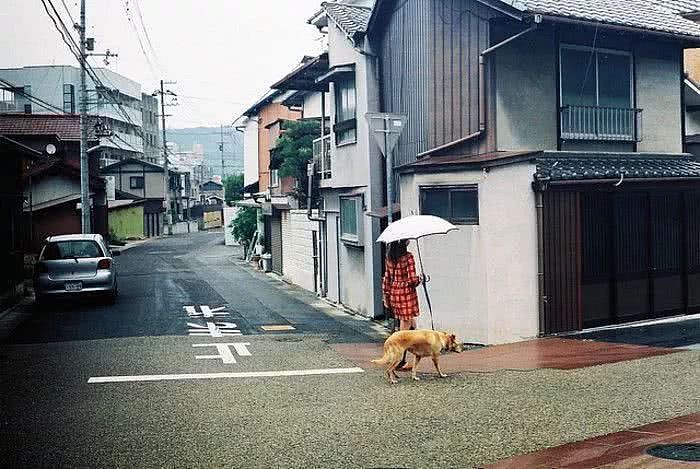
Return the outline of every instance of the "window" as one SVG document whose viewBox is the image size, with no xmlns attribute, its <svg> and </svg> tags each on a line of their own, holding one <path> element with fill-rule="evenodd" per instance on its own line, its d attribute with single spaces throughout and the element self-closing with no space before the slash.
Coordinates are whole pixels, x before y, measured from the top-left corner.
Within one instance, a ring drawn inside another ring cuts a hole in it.
<svg viewBox="0 0 700 469">
<path fill-rule="evenodd" d="M 464 224 L 479 225 L 478 198 L 478 190 L 476 186 L 445 186 L 443 187 L 429 187 L 420 189 L 420 194 L 421 214 L 437 216 L 456 224 Z"/>
<path fill-rule="evenodd" d="M 361 199 L 360 197 L 340 197 L 340 224 L 341 238 L 344 242 L 348 242 L 354 244 L 360 244 L 361 240 L 360 223 L 360 216 L 362 212 Z"/>
<path fill-rule="evenodd" d="M 338 145 L 356 142 L 356 99 L 355 80 L 353 75 L 347 77 L 334 83 L 335 98 L 336 122 L 334 126 L 334 130 L 336 137 L 336 145 Z"/>
<path fill-rule="evenodd" d="M 54 260 L 84 258 L 92 258 L 103 257 L 103 252 L 96 242 L 87 240 L 76 240 L 74 241 L 63 241 L 47 243 L 42 251 L 40 258 L 42 260 Z"/>
<path fill-rule="evenodd" d="M 563 45 L 561 49 L 561 99 L 562 105 L 626 108 L 632 107 L 632 77 L 631 54 L 621 51 L 597 50 L 585 47 Z"/>
<path fill-rule="evenodd" d="M 561 135 L 562 139 L 589 140 L 639 141 L 641 133 L 641 111 L 633 108 L 633 86 L 632 57 L 630 53 L 626 52 L 567 45 L 562 45 L 560 53 L 560 69 L 561 83 L 560 96 L 562 105 L 561 114 Z"/>
<path fill-rule="evenodd" d="M 64 112 L 72 114 L 76 113 L 75 112 L 74 87 L 74 85 L 70 84 L 63 84 L 63 108 Z"/>
<path fill-rule="evenodd" d="M 270 187 L 278 187 L 279 185 L 279 176 L 278 171 L 277 169 L 274 169 L 270 170 Z"/>
<path fill-rule="evenodd" d="M 16 96 L 14 91 L 10 89 L 0 88 L 0 112 L 9 111 L 15 111 L 17 108 L 17 103 Z"/>
<path fill-rule="evenodd" d="M 144 187 L 144 177 L 142 176 L 131 176 L 130 179 L 130 188 L 133 189 L 143 189 Z"/>
</svg>

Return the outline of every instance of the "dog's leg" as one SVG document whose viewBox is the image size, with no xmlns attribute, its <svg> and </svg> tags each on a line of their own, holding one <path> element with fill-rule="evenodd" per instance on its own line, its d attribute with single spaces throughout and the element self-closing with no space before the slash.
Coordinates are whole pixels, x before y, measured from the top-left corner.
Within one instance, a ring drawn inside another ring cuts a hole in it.
<svg viewBox="0 0 700 469">
<path fill-rule="evenodd" d="M 416 376 L 416 370 L 419 363 L 422 357 L 419 355 L 414 355 L 414 359 L 412 371 L 412 378 L 417 381 L 421 379 L 420 378 Z"/>
<path fill-rule="evenodd" d="M 396 360 L 391 363 L 391 364 L 387 370 L 387 372 L 391 384 L 396 384 L 398 381 L 398 377 L 395 372 L 398 365 L 399 365 L 400 361 L 401 360 Z"/>
<path fill-rule="evenodd" d="M 432 355 L 432 360 L 437 371 L 440 377 L 445 378 L 448 376 L 444 374 L 443 374 L 439 368 L 439 355 Z"/>
</svg>

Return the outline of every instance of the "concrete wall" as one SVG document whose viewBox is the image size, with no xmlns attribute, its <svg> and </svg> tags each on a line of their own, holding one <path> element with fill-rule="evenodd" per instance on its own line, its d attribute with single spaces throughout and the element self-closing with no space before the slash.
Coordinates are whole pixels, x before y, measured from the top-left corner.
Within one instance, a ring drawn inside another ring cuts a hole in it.
<svg viewBox="0 0 700 469">
<path fill-rule="evenodd" d="M 680 78 L 682 72 L 680 62 L 680 51 L 676 44 L 658 43 L 640 43 L 637 50 L 636 61 L 637 93 L 637 107 L 643 109 L 643 139 L 638 145 L 638 151 L 657 152 L 682 152 L 681 112 L 681 93 Z"/>
<path fill-rule="evenodd" d="M 420 245 L 426 272 L 432 277 L 428 286 L 433 308 L 435 327 L 454 331 L 463 341 L 489 344 L 511 342 L 536 336 L 538 331 L 537 288 L 537 249 L 535 205 L 534 194 L 530 187 L 535 165 L 523 164 L 493 168 L 488 173 L 473 170 L 428 174 L 409 174 L 402 177 L 401 205 L 403 214 L 419 213 L 419 185 L 477 184 L 479 193 L 479 225 L 461 225 L 459 230 L 446 235 L 423 238 Z M 420 326 L 430 328 L 430 318 L 422 287 L 419 293 L 421 307 Z M 414 241 L 409 249 L 417 255 Z"/>
<path fill-rule="evenodd" d="M 199 232 L 198 221 L 183 221 L 185 222 L 180 222 L 172 224 L 172 230 L 173 234 L 183 234 L 193 232 Z"/>
<path fill-rule="evenodd" d="M 286 279 L 310 291 L 315 291 L 315 286 L 313 250 L 313 231 L 318 232 L 318 222 L 312 221 L 308 219 L 306 210 L 288 210 L 281 213 L 282 234 L 283 274 Z"/>
<path fill-rule="evenodd" d="M 557 92 L 556 48 L 553 31 L 543 31 L 538 33 L 531 33 L 507 45 L 492 56 L 495 69 L 496 90 L 497 150 L 557 150 Z M 527 49 L 527 60 L 523 60 L 523 49 Z"/>
<path fill-rule="evenodd" d="M 111 209 L 110 208 L 108 221 L 109 225 L 109 232 L 121 239 L 140 238 L 144 238 L 144 212 L 143 205 Z"/>
<path fill-rule="evenodd" d="M 556 76 L 559 72 L 556 68 L 558 49 L 553 31 L 544 26 L 540 30 L 532 32 L 501 48 L 491 55 L 491 60 L 495 65 L 497 142 L 497 150 L 557 150 L 557 121 L 558 117 Z M 677 44 L 649 39 L 611 33 L 599 33 L 596 47 L 632 52 L 634 56 L 636 83 L 635 87 L 636 107 L 642 109 L 642 141 L 636 146 L 639 152 L 681 152 L 680 83 L 680 50 Z M 634 146 L 630 143 L 586 141 L 568 141 L 562 143 L 562 150 L 587 151 L 634 151 Z M 590 35 L 584 32 L 562 29 L 559 42 L 567 44 L 590 45 Z M 505 38 L 513 32 L 505 28 L 497 34 Z"/>
</svg>

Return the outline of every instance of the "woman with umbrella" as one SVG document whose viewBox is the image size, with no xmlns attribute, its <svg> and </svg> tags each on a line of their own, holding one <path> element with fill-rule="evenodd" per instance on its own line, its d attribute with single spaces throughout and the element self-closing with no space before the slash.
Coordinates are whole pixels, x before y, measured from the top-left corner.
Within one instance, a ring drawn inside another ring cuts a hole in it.
<svg viewBox="0 0 700 469">
<path fill-rule="evenodd" d="M 400 320 L 400 330 L 416 329 L 416 319 L 419 315 L 419 307 L 416 289 L 424 280 L 416 274 L 415 262 L 412 254 L 407 251 L 409 240 L 399 240 L 389 244 L 387 252 L 386 267 L 382 285 L 384 306 L 392 311 L 395 318 Z"/>
</svg>

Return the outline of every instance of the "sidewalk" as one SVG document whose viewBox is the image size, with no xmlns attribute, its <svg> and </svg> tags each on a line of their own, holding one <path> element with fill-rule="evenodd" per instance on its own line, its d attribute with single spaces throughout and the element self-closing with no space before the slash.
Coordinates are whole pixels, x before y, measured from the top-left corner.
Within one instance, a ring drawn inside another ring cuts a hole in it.
<svg viewBox="0 0 700 469">
<path fill-rule="evenodd" d="M 674 468 L 697 467 L 697 463 L 700 459 L 700 413 L 687 415 L 585 440 L 554 447 L 500 461 L 486 467 L 490 469 L 548 468 L 557 467 L 582 467 L 589 468 L 606 467 L 629 468 Z M 663 458 L 658 457 L 660 446 L 677 445 L 671 453 Z M 654 455 L 647 453 L 652 448 Z"/>
</svg>

